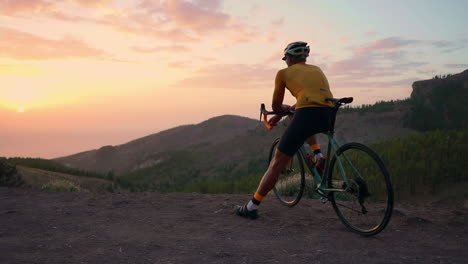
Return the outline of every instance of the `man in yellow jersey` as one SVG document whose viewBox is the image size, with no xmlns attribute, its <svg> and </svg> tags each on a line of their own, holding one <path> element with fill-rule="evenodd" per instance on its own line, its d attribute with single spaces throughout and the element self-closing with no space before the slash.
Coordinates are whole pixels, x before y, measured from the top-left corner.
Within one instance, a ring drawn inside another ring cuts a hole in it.
<svg viewBox="0 0 468 264">
<path fill-rule="evenodd" d="M 279 143 L 278 148 L 253 197 L 247 204 L 235 208 L 236 214 L 243 217 L 254 219 L 258 217 L 258 206 L 270 190 L 272 190 L 277 181 L 279 175 L 288 162 L 306 140 L 310 145 L 316 156 L 323 159 L 319 146 L 314 135 L 318 133 L 324 132 L 330 129 L 333 104 L 324 99 L 333 97 L 329 87 L 328 81 L 321 69 L 317 66 L 306 64 L 306 59 L 309 55 L 310 49 L 306 42 L 292 42 L 285 48 L 283 60 L 285 61 L 288 67 L 279 71 L 276 76 L 272 104 L 273 111 L 284 111 L 295 110 L 294 116 L 290 124 L 282 136 Z M 292 106 L 283 104 L 283 101 L 286 87 L 297 100 L 296 104 Z M 276 115 L 269 120 L 270 125 L 276 125 L 281 119 L 282 115 Z M 316 164 L 321 164 L 319 159 Z"/>
</svg>

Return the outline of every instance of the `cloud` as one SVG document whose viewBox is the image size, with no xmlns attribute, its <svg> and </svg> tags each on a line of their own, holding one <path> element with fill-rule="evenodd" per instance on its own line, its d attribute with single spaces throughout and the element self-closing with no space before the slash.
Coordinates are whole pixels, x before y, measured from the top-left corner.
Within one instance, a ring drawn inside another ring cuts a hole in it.
<svg viewBox="0 0 468 264">
<path fill-rule="evenodd" d="M 113 2 L 113 0 L 69 0 L 69 1 L 79 5 L 80 5 L 88 7 L 109 6 L 111 6 L 111 5 Z"/>
<path fill-rule="evenodd" d="M 464 49 L 468 47 L 468 39 L 464 39 L 460 40 L 448 41 L 444 40 L 440 41 L 435 41 L 431 42 L 432 46 L 440 49 L 442 53 L 450 53 L 455 51 Z"/>
<path fill-rule="evenodd" d="M 392 51 L 400 49 L 402 47 L 412 44 L 421 42 L 417 40 L 412 40 L 404 39 L 397 37 L 390 37 L 388 38 L 379 39 L 375 41 L 358 48 L 353 49 L 357 53 L 363 54 L 368 53 L 374 51 Z"/>
<path fill-rule="evenodd" d="M 371 37 L 376 35 L 379 33 L 376 31 L 367 31 L 366 33 L 365 31 L 363 35 L 367 37 Z"/>
<path fill-rule="evenodd" d="M 124 8 L 119 6 L 117 1 L 109 0 L 70 0 L 64 1 L 52 0 L 48 1 L 42 0 L 17 0 L 0 2 L 0 15 L 26 17 L 33 15 L 38 18 L 48 18 L 62 21 L 87 23 L 110 27 L 118 31 L 161 40 L 192 42 L 199 42 L 209 37 L 220 37 L 234 43 L 252 41 L 270 41 L 276 39 L 277 33 L 258 29 L 249 25 L 243 20 L 232 16 L 222 10 L 223 0 L 169 0 L 163 1 L 155 0 L 129 1 L 134 6 Z M 278 23 L 283 22 L 279 19 Z"/>
<path fill-rule="evenodd" d="M 182 52 L 186 52 L 190 51 L 186 46 L 180 45 L 172 45 L 171 46 L 167 46 L 147 47 L 136 47 L 138 46 L 131 47 L 132 50 L 139 53 L 149 53 L 168 52 L 176 52 L 174 53 Z"/>
<path fill-rule="evenodd" d="M 176 61 L 174 62 L 170 62 L 166 65 L 168 65 L 168 67 L 178 69 L 185 69 L 191 66 L 192 64 L 191 62 L 183 61 Z"/>
<path fill-rule="evenodd" d="M 385 80 L 379 81 L 358 79 L 341 78 L 337 78 L 333 80 L 334 87 L 366 87 L 365 90 L 372 90 L 367 87 L 376 87 L 374 88 L 381 87 L 409 87 L 415 81 L 419 80 L 419 78 L 412 77 L 414 78 L 407 78 L 392 80 Z"/>
<path fill-rule="evenodd" d="M 219 5 L 219 1 L 206 1 L 208 2 L 197 1 L 193 3 L 189 2 L 173 0 L 168 0 L 166 3 L 166 16 L 174 23 L 178 26 L 190 29 L 197 33 L 202 33 L 210 31 L 219 30 L 226 28 L 230 17 L 226 14 L 218 10 Z"/>
<path fill-rule="evenodd" d="M 276 26 L 276 27 L 284 25 L 284 17 L 282 17 L 276 20 L 274 20 L 271 22 L 272 26 Z"/>
<path fill-rule="evenodd" d="M 15 17 L 28 18 L 32 16 L 39 16 L 46 17 L 63 21 L 72 22 L 81 22 L 86 21 L 90 22 L 91 20 L 78 16 L 74 14 L 68 14 L 63 10 L 61 10 L 59 5 L 52 1 L 34 0 L 9 0 L 0 2 L 0 15 L 11 17 Z"/>
<path fill-rule="evenodd" d="M 427 76 L 432 76 L 436 74 L 437 72 L 438 74 L 438 70 L 432 69 L 423 69 L 415 71 L 419 74 L 421 74 Z"/>
<path fill-rule="evenodd" d="M 459 50 L 465 49 L 466 47 L 467 46 L 459 45 L 461 46 L 457 46 L 445 49 L 446 50 L 442 50 L 442 53 L 449 53 Z"/>
<path fill-rule="evenodd" d="M 181 87 L 202 88 L 213 87 L 221 89 L 244 89 L 272 87 L 274 83 L 274 79 L 276 75 L 277 69 L 270 67 L 266 67 L 262 65 L 228 64 L 229 65 L 213 65 L 202 68 L 195 72 L 194 76 L 187 78 L 177 82 L 173 86 Z"/>
<path fill-rule="evenodd" d="M 0 14 L 7 16 L 12 16 L 16 14 L 23 13 L 27 13 L 32 14 L 36 13 L 49 12 L 56 8 L 55 4 L 47 1 L 39 0 L 7 0 L 5 1 L 0 1 Z"/>
<path fill-rule="evenodd" d="M 351 72 L 360 71 L 365 67 L 367 69 L 370 62 L 370 58 L 367 56 L 354 56 L 354 57 L 334 62 L 331 66 L 328 67 L 328 71 L 332 73 L 330 74 L 337 75 L 345 74 L 347 75 L 353 73 Z"/>
<path fill-rule="evenodd" d="M 361 87 L 364 89 L 399 87 L 408 87 L 419 78 L 412 76 L 418 76 L 423 68 L 428 66 L 430 62 L 412 59 L 415 53 L 410 50 L 415 47 L 421 48 L 421 45 L 427 45 L 427 42 L 396 37 L 380 39 L 366 43 L 357 48 L 355 47 L 349 47 L 353 54 L 353 56 L 336 61 L 332 61 L 323 69 L 329 80 L 331 85 L 335 87 Z"/>
<path fill-rule="evenodd" d="M 352 46 L 351 50 L 355 53 L 351 57 L 329 63 L 326 69 L 330 75 L 341 76 L 345 75 L 351 78 L 363 78 L 401 75 L 407 71 L 429 64 L 428 62 L 420 61 L 414 61 L 409 59 L 411 52 L 402 49 L 414 44 L 425 44 L 421 41 L 417 40 L 404 39 L 399 37 L 389 37 L 380 39 L 364 44 L 357 48 Z"/>
<path fill-rule="evenodd" d="M 191 42 L 197 42 L 202 41 L 207 37 L 211 37 L 222 36 L 226 41 L 235 42 L 261 40 L 267 38 L 271 39 L 275 37 L 246 24 L 242 21 L 231 16 L 221 11 L 220 8 L 222 2 L 217 0 L 204 1 L 200 0 L 190 2 L 178 0 L 158 1 L 145 0 L 139 4 L 136 9 L 128 9 L 108 15 L 98 20 L 97 23 L 111 27 L 118 31 L 164 40 Z"/>
<path fill-rule="evenodd" d="M 46 39 L 32 34 L 3 27 L 0 27 L 0 56 L 23 60 L 42 60 L 57 59 L 75 57 L 97 57 L 105 55 L 104 51 L 90 47 L 82 41 L 70 38 L 65 38 L 57 40 Z"/>
<path fill-rule="evenodd" d="M 219 58 L 216 58 L 204 56 L 197 56 L 193 57 L 196 58 L 205 62 L 215 62 L 219 60 Z"/>
<path fill-rule="evenodd" d="M 448 68 L 456 68 L 454 69 L 463 68 L 468 68 L 468 64 L 462 64 L 452 63 L 448 63 L 443 65 Z"/>
<path fill-rule="evenodd" d="M 441 48 L 448 47 L 453 45 L 453 43 L 448 41 L 435 41 L 431 43 L 433 44 L 432 45 L 435 47 Z"/>
</svg>

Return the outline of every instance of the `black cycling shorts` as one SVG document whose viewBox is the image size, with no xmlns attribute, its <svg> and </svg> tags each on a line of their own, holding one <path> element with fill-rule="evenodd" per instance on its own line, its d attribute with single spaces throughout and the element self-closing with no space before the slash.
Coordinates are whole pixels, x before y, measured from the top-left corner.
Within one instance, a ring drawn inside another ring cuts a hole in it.
<svg viewBox="0 0 468 264">
<path fill-rule="evenodd" d="M 279 143 L 278 149 L 285 154 L 292 157 L 303 144 L 307 138 L 315 134 L 329 131 L 333 114 L 333 108 L 327 107 L 307 107 L 303 108 L 297 109 L 291 122 L 282 136 Z"/>
</svg>

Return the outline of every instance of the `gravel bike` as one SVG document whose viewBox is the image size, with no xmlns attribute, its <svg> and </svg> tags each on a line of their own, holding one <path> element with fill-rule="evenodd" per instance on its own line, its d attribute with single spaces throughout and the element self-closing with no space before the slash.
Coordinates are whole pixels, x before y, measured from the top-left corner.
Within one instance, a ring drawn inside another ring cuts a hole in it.
<svg viewBox="0 0 468 264">
<path fill-rule="evenodd" d="M 382 231 L 390 221 L 393 209 L 393 191 L 389 173 L 383 161 L 371 148 L 359 143 L 347 143 L 343 145 L 339 145 L 334 137 L 334 129 L 337 111 L 340 107 L 353 101 L 352 97 L 338 99 L 332 98 L 326 99 L 334 104 L 330 130 L 324 133 L 328 139 L 328 146 L 326 150 L 326 158 L 323 170 L 319 170 L 310 153 L 310 149 L 307 142 L 296 152 L 287 166 L 283 169 L 273 190 L 276 196 L 282 204 L 291 207 L 297 205 L 304 193 L 306 178 L 304 166 L 310 171 L 313 181 L 312 190 L 324 203 L 330 201 L 335 212 L 344 225 L 353 231 L 366 236 L 374 235 Z M 279 112 L 267 111 L 263 103 L 260 110 L 260 115 L 266 127 L 271 130 L 272 128 L 267 119 L 267 115 L 278 115 L 289 116 L 293 115 L 295 111 Z M 276 139 L 272 144 L 269 154 L 269 163 L 273 157 L 280 139 Z"/>
</svg>

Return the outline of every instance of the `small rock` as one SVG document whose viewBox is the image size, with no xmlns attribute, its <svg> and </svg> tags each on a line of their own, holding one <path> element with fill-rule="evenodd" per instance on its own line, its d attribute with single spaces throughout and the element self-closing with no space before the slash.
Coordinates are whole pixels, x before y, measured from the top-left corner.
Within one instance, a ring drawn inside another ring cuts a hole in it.
<svg viewBox="0 0 468 264">
<path fill-rule="evenodd" d="M 405 221 L 409 224 L 424 224 L 433 223 L 430 220 L 415 216 L 413 217 L 407 217 L 409 218 Z"/>
<path fill-rule="evenodd" d="M 402 216 L 409 216 L 411 214 L 409 210 L 402 208 L 394 208 L 394 211 L 395 215 Z"/>
</svg>

